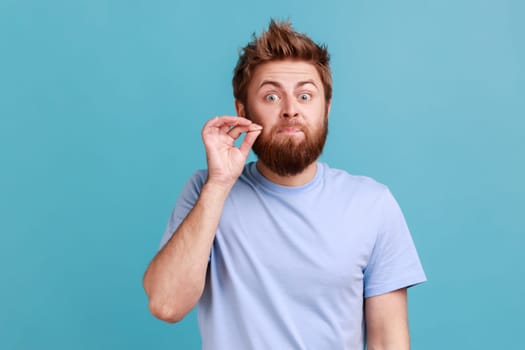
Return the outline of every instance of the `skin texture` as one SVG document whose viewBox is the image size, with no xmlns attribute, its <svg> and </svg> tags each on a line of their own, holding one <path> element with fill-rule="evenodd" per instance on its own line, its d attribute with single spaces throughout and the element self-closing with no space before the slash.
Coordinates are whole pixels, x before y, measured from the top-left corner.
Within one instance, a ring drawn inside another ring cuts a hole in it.
<svg viewBox="0 0 525 350">
<path fill-rule="evenodd" d="M 248 118 L 265 126 L 265 130 L 256 141 L 253 148 L 259 159 L 259 164 L 268 169 L 270 173 L 279 175 L 285 178 L 300 174 L 320 156 L 326 139 L 327 127 L 328 105 L 325 100 L 322 82 L 316 69 L 310 64 L 304 62 L 290 61 L 265 63 L 256 69 L 248 87 L 249 105 L 245 107 L 238 103 L 238 113 L 246 114 Z"/>
<path fill-rule="evenodd" d="M 404 287 L 403 289 L 365 299 L 365 318 L 367 333 L 367 350 L 406 350 L 410 349 L 410 345 L 407 314 L 407 291 Z"/>
<path fill-rule="evenodd" d="M 300 61 L 285 60 L 266 63 L 258 66 L 248 86 L 248 107 L 237 100 L 235 106 L 239 117 L 228 116 L 214 117 L 203 126 L 202 137 L 206 152 L 208 168 L 208 178 L 203 187 L 197 203 L 162 250 L 158 252 L 146 270 L 144 277 L 144 287 L 149 299 L 149 308 L 153 315 L 167 322 L 178 322 L 195 306 L 203 292 L 209 255 L 224 204 L 229 192 L 242 171 L 251 147 L 259 136 L 261 142 L 288 142 L 300 146 L 305 140 L 307 134 L 314 135 L 321 133 L 328 117 L 331 103 L 326 101 L 323 87 L 318 72 L 312 64 Z M 407 316 L 407 297 L 406 288 L 393 292 L 365 299 L 365 319 L 367 330 L 368 350 L 409 350 L 409 338 Z M 310 181 L 316 175 L 317 165 L 315 161 L 308 165 L 300 172 L 294 175 L 279 175 L 259 159 L 257 166 L 262 175 L 278 184 L 288 186 L 300 186 Z M 239 148 L 235 147 L 234 142 L 243 133 L 247 134 Z"/>
<path fill-rule="evenodd" d="M 261 139 L 269 138 L 272 131 L 277 131 L 276 140 L 278 142 L 288 138 L 298 143 L 303 142 L 305 137 L 304 132 L 295 130 L 294 125 L 298 125 L 312 133 L 320 132 L 331 105 L 325 101 L 323 86 L 319 74 L 313 65 L 302 61 L 285 60 L 265 63 L 257 67 L 248 86 L 248 96 L 249 106 L 244 105 L 237 100 L 236 105 L 237 113 L 241 116 L 245 116 L 264 127 Z M 294 176 L 283 176 L 275 173 L 266 165 L 259 160 L 257 166 L 259 170 L 266 178 L 280 185 L 297 186 L 307 183 L 316 175 L 317 166 L 314 161 L 300 173 Z"/>
</svg>

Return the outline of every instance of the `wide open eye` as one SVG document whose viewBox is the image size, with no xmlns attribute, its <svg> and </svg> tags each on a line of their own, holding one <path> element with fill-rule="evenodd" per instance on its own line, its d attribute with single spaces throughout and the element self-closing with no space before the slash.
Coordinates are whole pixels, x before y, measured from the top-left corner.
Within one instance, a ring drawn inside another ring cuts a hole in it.
<svg viewBox="0 0 525 350">
<path fill-rule="evenodd" d="M 312 96 L 310 94 L 306 93 L 303 93 L 299 95 L 299 99 L 302 101 L 307 101 L 311 100 Z"/>
<path fill-rule="evenodd" d="M 279 100 L 279 96 L 277 94 L 271 93 L 273 94 L 269 94 L 265 96 L 265 99 L 270 102 L 274 102 Z"/>
</svg>

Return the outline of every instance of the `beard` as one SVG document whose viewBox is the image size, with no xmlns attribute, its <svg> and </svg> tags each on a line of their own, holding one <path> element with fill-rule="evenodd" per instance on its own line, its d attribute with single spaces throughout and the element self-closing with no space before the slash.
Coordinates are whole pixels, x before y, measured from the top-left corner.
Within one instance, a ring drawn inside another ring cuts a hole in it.
<svg viewBox="0 0 525 350">
<path fill-rule="evenodd" d="M 318 159 L 322 152 L 325 144 L 328 132 L 328 119 L 326 114 L 320 127 L 312 131 L 300 123 L 290 122 L 279 124 L 272 128 L 269 133 L 263 132 L 256 140 L 252 148 L 254 152 L 262 163 L 272 171 L 281 176 L 293 176 L 299 174 L 304 171 L 307 167 Z M 279 135 L 279 128 L 293 127 L 298 129 L 303 133 L 304 137 L 299 140 L 294 136 Z M 257 119 L 252 121 L 257 123 Z"/>
</svg>

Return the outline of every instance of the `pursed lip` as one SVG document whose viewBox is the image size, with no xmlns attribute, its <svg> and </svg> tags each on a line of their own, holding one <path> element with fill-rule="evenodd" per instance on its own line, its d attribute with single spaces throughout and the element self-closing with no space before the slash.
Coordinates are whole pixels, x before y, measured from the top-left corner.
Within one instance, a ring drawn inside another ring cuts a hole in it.
<svg viewBox="0 0 525 350">
<path fill-rule="evenodd" d="M 302 132 L 301 128 L 296 126 L 287 126 L 278 129 L 278 133 L 292 134 L 295 133 Z"/>
</svg>

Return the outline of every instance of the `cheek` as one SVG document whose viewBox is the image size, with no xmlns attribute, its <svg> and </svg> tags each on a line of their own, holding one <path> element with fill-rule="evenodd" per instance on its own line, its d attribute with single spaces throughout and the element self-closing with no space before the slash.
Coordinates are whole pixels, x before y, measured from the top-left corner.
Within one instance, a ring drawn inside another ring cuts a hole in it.
<svg viewBox="0 0 525 350">
<path fill-rule="evenodd" d="M 252 121 L 263 126 L 263 127 L 267 126 L 271 126 L 275 118 L 276 112 L 275 113 L 276 108 L 273 106 L 256 106 L 248 109 L 247 110 L 248 115 Z"/>
</svg>

